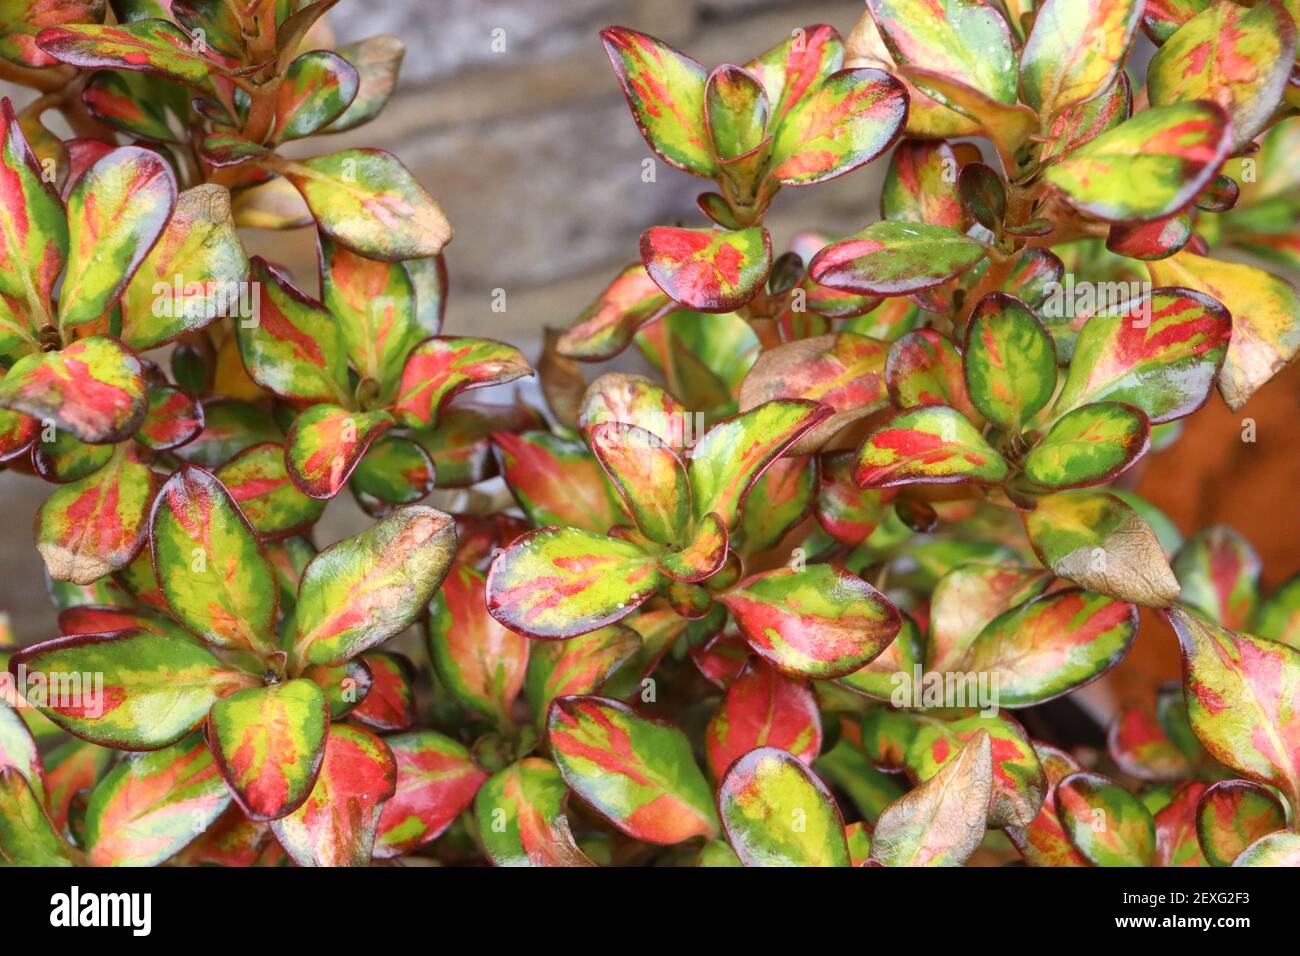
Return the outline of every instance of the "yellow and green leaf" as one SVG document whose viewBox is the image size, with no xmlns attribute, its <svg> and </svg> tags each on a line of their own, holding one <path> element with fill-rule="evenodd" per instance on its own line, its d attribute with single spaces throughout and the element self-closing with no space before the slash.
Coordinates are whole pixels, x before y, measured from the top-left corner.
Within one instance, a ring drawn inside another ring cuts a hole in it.
<svg viewBox="0 0 1300 956">
<path fill-rule="evenodd" d="M 1056 386 L 1056 353 L 1052 338 L 1036 315 L 1022 300 L 1004 293 L 992 293 L 978 303 L 967 328 L 964 361 L 964 376 L 971 403 L 990 421 L 1014 434 L 1052 399 Z"/>
<path fill-rule="evenodd" d="M 1008 473 L 1008 464 L 988 443 L 977 428 L 957 410 L 943 405 L 925 405 L 898 413 L 868 435 L 859 452 L 854 471 L 854 480 L 860 488 L 884 488 L 915 484 L 942 484 L 974 482 L 995 484 L 1002 481 Z"/>
<path fill-rule="evenodd" d="M 593 866 L 574 840 L 565 811 L 569 790 L 555 765 L 541 758 L 529 757 L 505 768 L 483 784 L 475 800 L 475 812 L 479 822 L 479 835 L 488 856 L 496 866 Z"/>
</svg>

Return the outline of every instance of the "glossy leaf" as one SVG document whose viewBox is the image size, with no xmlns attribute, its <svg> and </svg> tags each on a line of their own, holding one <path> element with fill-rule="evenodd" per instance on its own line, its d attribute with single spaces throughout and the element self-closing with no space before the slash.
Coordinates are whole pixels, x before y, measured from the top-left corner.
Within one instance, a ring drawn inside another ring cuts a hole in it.
<svg viewBox="0 0 1300 956">
<path fill-rule="evenodd" d="M 155 570 L 162 590 L 176 618 L 205 640 L 219 646 L 267 652 L 273 646 L 277 596 L 271 569 L 262 553 L 253 530 L 225 487 L 210 473 L 191 465 L 179 470 L 160 490 L 153 512 L 150 537 Z"/>
<path fill-rule="evenodd" d="M 1175 781 L 1189 777 L 1194 768 L 1188 757 L 1168 736 L 1157 718 L 1141 707 L 1130 706 L 1123 709 L 1111 724 L 1107 741 L 1109 754 L 1121 771 L 1138 779 L 1156 781 Z"/>
<path fill-rule="evenodd" d="M 1233 866 L 1251 867 L 1256 866 L 1281 867 L 1295 867 L 1300 864 L 1300 836 L 1292 832 L 1276 832 L 1268 835 L 1253 843 L 1233 862 Z"/>
<path fill-rule="evenodd" d="M 1079 407 L 1060 418 L 1044 438 L 1031 450 L 1024 463 L 1026 477 L 1039 486 L 1056 490 L 1105 483 L 1113 480 L 1144 455 L 1149 446 L 1149 425 L 1145 414 L 1132 406 L 1118 402 L 1102 402 Z"/>
<path fill-rule="evenodd" d="M 1234 631 L 1209 622 L 1175 604 L 1164 613 L 1178 636 L 1183 660 L 1184 685 L 1189 719 L 1199 741 L 1214 758 L 1249 778 L 1278 787 L 1288 794 L 1294 808 L 1300 800 L 1300 714 L 1296 713 L 1300 695 L 1300 652 L 1288 646 Z"/>
<path fill-rule="evenodd" d="M 394 796 L 398 770 L 393 754 L 382 740 L 362 729 L 344 725 L 333 725 L 329 730 L 324 756 L 315 785 L 305 803 L 291 814 L 272 822 L 272 828 L 284 849 L 299 866 L 369 866 L 375 843 L 377 826 L 383 802 Z"/>
<path fill-rule="evenodd" d="M 511 346 L 490 339 L 444 338 L 428 338 L 411 352 L 404 367 L 392 412 L 411 426 L 430 426 L 436 423 L 438 413 L 452 397 L 468 389 L 511 382 L 533 371 L 518 350 Z"/>
<path fill-rule="evenodd" d="M 1056 354 L 1052 339 L 1036 315 L 1021 300 L 1003 293 L 994 293 L 981 300 L 974 311 L 967 329 L 965 344 L 964 373 L 970 400 L 989 421 L 1015 433 L 1052 399 L 1056 386 Z"/>
<path fill-rule="evenodd" d="M 723 701 L 710 719 L 705 735 L 705 751 L 710 771 L 715 780 L 721 780 L 737 759 L 757 748 L 778 748 L 792 754 L 810 767 L 821 749 L 822 735 L 821 719 L 813 692 L 805 683 L 787 677 L 760 659 L 751 658 L 730 683 Z"/>
<path fill-rule="evenodd" d="M 169 451 L 188 443 L 204 429 L 204 418 L 201 405 L 190 395 L 176 387 L 169 386 L 155 386 L 150 389 L 147 415 L 135 435 L 135 440 L 152 451 Z"/>
<path fill-rule="evenodd" d="M 279 537 L 310 526 L 319 518 L 325 508 L 325 502 L 306 497 L 291 481 L 285 467 L 284 448 L 277 443 L 262 443 L 243 450 L 218 470 L 216 476 L 257 534 L 266 537 Z"/>
<path fill-rule="evenodd" d="M 936 405 L 920 407 L 898 413 L 868 436 L 859 452 L 853 478 L 860 488 L 884 488 L 914 484 L 944 484 L 974 482 L 998 483 L 1007 475 L 1008 465 L 961 412 L 945 406 Z"/>
<path fill-rule="evenodd" d="M 881 523 L 894 492 L 889 489 L 859 489 L 852 479 L 855 457 L 852 452 L 823 457 L 815 513 L 820 526 L 838 542 L 854 546 L 864 543 Z"/>
<path fill-rule="evenodd" d="M 899 143 L 891 159 L 881 191 L 881 212 L 884 219 L 925 223 L 959 230 L 963 227 L 965 216 L 957 186 L 957 172 L 959 165 L 951 146 L 944 141 L 934 142 L 917 139 L 906 139 Z"/>
<path fill-rule="evenodd" d="M 1036 498 L 1037 508 L 1023 516 L 1031 545 L 1041 561 L 1057 575 L 1096 592 L 1150 607 L 1165 607 L 1178 598 L 1179 587 L 1155 533 L 1142 517 L 1118 497 L 1104 492 L 1080 491 L 1059 493 Z"/>
<path fill-rule="evenodd" d="M 720 596 L 755 653 L 789 676 L 821 679 L 842 677 L 855 671 L 877 656 L 896 636 L 901 625 L 898 610 L 873 587 L 847 571 L 829 564 L 814 564 L 801 571 L 785 568 L 753 575 Z"/>
<path fill-rule="evenodd" d="M 363 532 L 327 548 L 314 557 L 303 572 L 295 613 L 296 633 L 291 657 L 299 663 L 323 665 L 339 664 L 390 639 L 415 621 L 447 574 L 455 549 L 455 526 L 452 517 L 429 507 L 416 505 L 400 509 Z"/>
<path fill-rule="evenodd" d="M 1020 57 L 1020 88 L 1024 101 L 1044 118 L 1055 117 L 1071 106 L 1093 99 L 1109 86 L 1123 66 L 1143 8 L 1143 3 L 1132 0 L 1045 0 L 1036 13 L 1033 27 Z"/>
<path fill-rule="evenodd" d="M 697 836 L 711 838 L 719 833 L 712 792 L 694 761 L 687 737 L 674 726 L 641 717 L 624 704 L 599 697 L 567 697 L 553 702 L 548 721 L 548 734 L 553 756 L 565 781 L 573 791 L 626 835 L 647 843 L 672 844 Z"/>
<path fill-rule="evenodd" d="M 1004 831 L 1029 865 L 1035 866 L 1059 866 L 1082 867 L 1089 866 L 1090 862 L 1073 844 L 1063 826 L 1057 808 L 1056 789 L 1061 780 L 1083 768 L 1069 754 L 1050 745 L 1034 741 L 1033 746 L 1045 774 L 1047 785 L 1044 801 L 1037 817 L 1026 827 L 1009 827 Z"/>
<path fill-rule="evenodd" d="M 933 287 L 965 271 L 985 257 L 986 250 L 978 241 L 946 227 L 914 222 L 897 222 L 885 220 L 872 224 L 854 235 L 831 244 L 817 254 L 809 265 L 812 279 L 823 285 L 860 294 L 901 295 Z"/>
<path fill-rule="evenodd" d="M 1013 608 L 991 621 L 975 638 L 959 670 L 998 676 L 997 697 L 1002 707 L 1021 707 L 1053 699 L 1091 681 L 1116 664 L 1127 652 L 1137 633 L 1137 610 L 1133 605 L 1084 591 L 1066 590 L 1044 596 Z"/>
<path fill-rule="evenodd" d="M 324 129 L 340 117 L 356 97 L 360 84 L 359 74 L 345 59 L 335 53 L 323 50 L 314 50 L 297 57 L 288 67 L 277 92 L 274 137 L 279 142 L 309 136 Z"/>
<path fill-rule="evenodd" d="M 1173 570 L 1182 587 L 1181 603 L 1198 611 L 1222 626 L 1234 630 L 1247 629 L 1259 598 L 1261 562 L 1253 547 L 1244 537 L 1226 526 L 1216 525 L 1201 530 L 1186 540 L 1173 561 Z"/>
<path fill-rule="evenodd" d="M 626 517 L 596 458 L 580 443 L 566 441 L 547 432 L 527 432 L 520 434 L 500 432 L 492 437 L 504 479 L 523 511 L 535 525 L 564 525 L 602 533 L 614 525 L 625 522 Z"/>
<path fill-rule="evenodd" d="M 635 544 L 573 528 L 547 527 L 520 537 L 493 561 L 486 584 L 488 610 L 496 620 L 515 631 L 539 638 L 563 638 L 582 634 L 622 619 L 651 597 L 665 581 L 654 560 Z"/>
<path fill-rule="evenodd" d="M 0 165 L 6 177 L 5 201 L 0 207 L 0 257 L 7 265 L 0 273 L 0 293 L 25 304 L 29 325 L 50 308 L 50 298 L 68 255 L 69 242 L 67 220 L 57 190 L 43 177 L 43 169 L 28 143 L 8 98 L 0 102 Z M 4 50 L 12 40 L 0 25 L 0 50 Z"/>
<path fill-rule="evenodd" d="M 1209 865 L 1202 852 L 1197 833 L 1197 804 L 1208 787 L 1205 783 L 1198 781 L 1184 781 L 1175 785 L 1169 803 L 1154 813 L 1156 840 L 1155 866 L 1163 867 L 1205 867 Z"/>
<path fill-rule="evenodd" d="M 748 302 L 760 289 L 772 266 L 771 239 L 765 228 L 757 227 L 734 232 L 709 229 L 687 229 L 667 227 L 652 227 L 642 235 L 640 247 L 642 260 L 651 279 L 673 300 L 696 311 L 711 313 L 731 312 Z"/>
<path fill-rule="evenodd" d="M 599 693 L 608 679 L 641 650 L 643 641 L 637 631 L 622 625 L 611 625 L 588 633 L 562 641 L 533 642 L 529 650 L 525 686 L 528 701 L 539 723 L 544 725 L 551 701 L 559 697 Z"/>
<path fill-rule="evenodd" d="M 1071 840 L 1083 855 L 1096 866 L 1151 866 L 1155 863 L 1156 835 L 1154 820 L 1144 805 L 1115 782 L 1096 773 L 1078 772 L 1065 777 L 1057 786 L 1055 797 L 1061 823 Z"/>
<path fill-rule="evenodd" d="M 1068 154 L 1045 172 L 1045 181 L 1061 190 L 1067 201 L 1082 211 L 1108 221 L 1147 221 L 1168 216 L 1185 208 L 1213 178 L 1229 150 L 1229 119 L 1220 107 L 1206 100 L 1152 107 Z"/>
<path fill-rule="evenodd" d="M 635 332 L 671 307 L 671 301 L 649 275 L 644 265 L 637 263 L 624 269 L 578 317 L 557 343 L 559 354 L 572 358 L 587 360 L 603 360 L 619 353 L 631 342 Z"/>
<path fill-rule="evenodd" d="M 930 600 L 929 627 L 925 661 L 927 669 L 942 673 L 956 670 L 972 644 L 987 624 L 1005 612 L 1041 594 L 1053 580 L 1048 572 L 1006 565 L 970 563 L 958 567 L 943 575 L 933 589 Z"/>
<path fill-rule="evenodd" d="M 647 537 L 661 544 L 685 543 L 691 520 L 691 491 L 686 466 L 671 448 L 665 446 L 662 440 L 637 426 L 624 423 L 604 422 L 589 431 L 589 442 L 612 484 L 622 497 L 637 526 Z"/>
<path fill-rule="evenodd" d="M 578 846 L 571 832 L 565 811 L 568 791 L 559 771 L 554 764 L 540 758 L 530 757 L 513 764 L 496 774 L 482 786 L 475 801 L 475 809 L 479 822 L 479 833 L 488 856 L 496 866 L 593 866 Z"/>
<path fill-rule="evenodd" d="M 26 778 L 13 767 L 2 767 L 0 771 L 0 861 L 9 866 L 65 867 L 73 865 L 69 848 L 55 831 L 45 811 Z"/>
<path fill-rule="evenodd" d="M 39 709 L 59 726 L 90 742 L 121 749 L 158 749 L 176 742 L 200 725 L 210 709 L 222 696 L 252 683 L 250 676 L 227 670 L 213 653 L 195 642 L 129 628 L 113 634 L 63 637 L 24 649 L 11 657 L 10 666 L 26 665 L 29 674 L 39 672 L 72 675 L 103 675 L 103 687 L 73 686 L 71 692 L 48 699 Z"/>
<path fill-rule="evenodd" d="M 232 799 L 202 738 L 197 735 L 165 749 L 139 755 L 119 763 L 91 793 L 85 813 L 85 843 L 89 863 L 94 866 L 156 866 L 183 848 L 223 814 Z"/>
<path fill-rule="evenodd" d="M 451 738 L 430 730 L 418 730 L 384 737 L 396 761 L 397 775 L 396 792 L 384 805 L 380 815 L 373 856 L 379 859 L 389 859 L 409 853 L 437 839 L 470 804 L 488 776 L 472 762 L 467 749 Z"/>
<path fill-rule="evenodd" d="M 401 39 L 390 34 L 380 34 L 337 49 L 338 54 L 356 70 L 360 78 L 356 94 L 345 111 L 329 125 L 327 131 L 333 133 L 344 132 L 364 124 L 375 118 L 383 109 L 395 88 L 406 49 Z"/>
<path fill-rule="evenodd" d="M 956 409 L 973 422 L 978 422 L 980 414 L 969 400 L 963 369 L 963 358 L 946 336 L 930 328 L 920 328 L 902 335 L 891 346 L 886 365 L 886 380 L 891 400 L 898 407 L 904 409 L 927 405 L 945 405 Z"/>
<path fill-rule="evenodd" d="M 851 866 L 851 861 L 845 837 L 843 820 L 829 790 L 805 765 L 785 750 L 761 746 L 735 761 L 720 784 L 718 802 L 726 837 L 744 866 Z"/>
<path fill-rule="evenodd" d="M 956 756 L 932 777 L 886 807 L 877 822 L 872 837 L 871 857 L 887 866 L 959 866 L 972 854 L 983 839 L 992 790 L 991 741 L 986 731 L 977 731 Z"/>
<path fill-rule="evenodd" d="M 1201 795 L 1196 812 L 1196 827 L 1203 854 L 1211 866 L 1229 867 L 1248 848 L 1262 838 L 1285 827 L 1286 815 L 1282 805 L 1272 792 L 1256 784 L 1241 780 L 1227 780 L 1214 783 Z"/>
<path fill-rule="evenodd" d="M 161 19 L 150 18 L 135 22 L 112 25 L 89 24 L 53 27 L 40 33 L 37 44 L 43 52 L 58 60 L 83 69 L 118 69 L 150 73 L 202 89 L 211 85 L 211 64 L 185 33 L 174 24 Z"/>
</svg>

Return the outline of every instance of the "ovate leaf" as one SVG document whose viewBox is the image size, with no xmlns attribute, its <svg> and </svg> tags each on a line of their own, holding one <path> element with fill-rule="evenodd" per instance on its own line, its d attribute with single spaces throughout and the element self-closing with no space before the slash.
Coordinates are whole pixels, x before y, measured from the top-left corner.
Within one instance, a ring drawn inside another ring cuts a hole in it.
<svg viewBox="0 0 1300 956">
<path fill-rule="evenodd" d="M 1110 85 L 1124 65 L 1144 5 L 1136 0 L 1046 0 L 1036 12 L 1033 27 L 1020 57 L 1020 89 L 1025 102 L 1047 120 L 1055 117 L 1071 106 L 1093 99 Z"/>
<path fill-rule="evenodd" d="M 730 683 L 723 701 L 710 719 L 705 735 L 706 756 L 713 778 L 720 781 L 737 759 L 757 748 L 780 748 L 811 766 L 821 749 L 822 735 L 821 719 L 812 690 L 806 683 L 787 677 L 762 660 L 751 658 Z"/>
<path fill-rule="evenodd" d="M 853 478 L 861 488 L 886 488 L 909 484 L 998 483 L 1008 474 L 1008 465 L 969 420 L 955 409 L 939 405 L 926 405 L 898 413 L 868 436 L 859 452 Z"/>
<path fill-rule="evenodd" d="M 377 859 L 388 859 L 409 853 L 431 842 L 441 835 L 471 802 L 488 776 L 473 763 L 465 747 L 448 737 L 430 730 L 419 730 L 387 736 L 384 741 L 392 751 L 397 767 L 396 792 L 384 805 L 380 815 L 374 853 Z"/>
<path fill-rule="evenodd" d="M 1037 316 L 1019 299 L 1004 293 L 993 293 L 979 302 L 967 327 L 964 363 L 964 371 L 971 402 L 988 420 L 1015 433 L 1052 399 L 1056 386 L 1056 354 L 1052 339 Z"/>
<path fill-rule="evenodd" d="M 1211 866 L 1229 867 L 1248 848 L 1266 835 L 1283 829 L 1286 824 L 1286 813 L 1278 798 L 1269 790 L 1257 784 L 1241 780 L 1227 780 L 1214 783 L 1200 797 L 1196 815 L 1196 827 L 1203 853 Z"/>
<path fill-rule="evenodd" d="M 851 866 L 842 817 L 829 790 L 806 765 L 786 751 L 772 747 L 762 747 L 749 752 L 733 763 L 719 787 L 719 809 L 728 840 L 744 866 Z"/>
<path fill-rule="evenodd" d="M 1048 434 L 1031 450 L 1024 463 L 1025 476 L 1037 485 L 1054 490 L 1100 484 L 1112 481 L 1144 455 L 1149 446 L 1150 431 L 1147 416 L 1137 408 L 1120 402 L 1103 402 L 1079 407 L 1059 419 Z"/>
<path fill-rule="evenodd" d="M 1066 777 L 1057 786 L 1055 797 L 1061 823 L 1073 843 L 1086 858 L 1098 867 L 1154 866 L 1156 850 L 1155 824 L 1151 814 L 1141 802 L 1112 780 L 1095 773 L 1077 772 Z"/>
<path fill-rule="evenodd" d="M 968 269 L 984 258 L 987 252 L 981 243 L 955 230 L 941 226 L 912 222 L 897 222 L 885 220 L 872 224 L 854 235 L 831 244 L 816 254 L 810 265 L 810 276 L 822 285 L 863 295 L 902 295 L 936 286 Z"/>
<path fill-rule="evenodd" d="M 737 231 L 652 227 L 642 235 L 640 247 L 642 260 L 651 279 L 673 300 L 695 311 L 710 313 L 731 312 L 748 302 L 759 290 L 766 280 L 772 264 L 771 239 L 766 229 L 758 227 Z"/>
<path fill-rule="evenodd" d="M 479 833 L 488 856 L 496 866 L 592 866 L 592 862 L 582 853 L 573 836 L 565 813 L 568 791 L 564 780 L 555 765 L 543 759 L 531 757 L 513 764 L 498 773 L 483 785 L 475 801 L 475 809 L 479 822 Z"/>
</svg>

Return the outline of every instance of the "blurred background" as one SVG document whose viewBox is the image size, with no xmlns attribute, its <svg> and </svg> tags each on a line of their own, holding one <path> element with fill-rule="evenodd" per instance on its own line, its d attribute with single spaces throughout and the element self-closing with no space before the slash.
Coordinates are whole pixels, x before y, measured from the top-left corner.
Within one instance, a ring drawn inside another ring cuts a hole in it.
<svg viewBox="0 0 1300 956">
<path fill-rule="evenodd" d="M 446 254 L 452 282 L 446 331 L 507 339 L 535 358 L 544 326 L 567 326 L 622 266 L 637 259 L 637 237 L 650 224 L 704 223 L 693 202 L 706 184 L 656 161 L 634 126 L 596 34 L 603 25 L 620 24 L 659 36 L 708 65 L 746 61 L 781 40 L 795 27 L 828 22 L 847 35 L 865 7 L 860 0 L 344 0 L 329 16 L 341 43 L 387 32 L 404 39 L 408 50 L 399 91 L 379 120 L 354 132 L 304 143 L 306 152 L 327 152 L 352 146 L 379 146 L 396 152 L 444 207 L 457 232 Z M 1296 446 L 1300 370 L 1292 366 L 1235 416 L 1215 396 L 1207 409 L 1188 419 L 1184 437 L 1173 450 L 1149 459 L 1136 488 L 1166 511 L 1184 534 L 1209 523 L 1227 522 L 1247 536 L 1262 554 L 1267 588 L 1300 570 L 1300 453 Z M 36 479 L 4 473 L 0 482 L 7 518 L 0 527 L 0 601 L 21 644 L 56 636 L 39 557 L 33 547 L 32 517 L 49 489 Z M 853 232 L 878 216 L 877 196 L 885 165 L 883 160 L 834 182 L 804 190 L 784 189 L 767 220 L 777 250 L 800 228 Z M 1112 680 L 1117 693 L 1149 700 L 1150 680 L 1178 674 L 1172 636 L 1153 619 L 1146 623 L 1133 656 Z M 307 232 L 248 235 L 248 248 L 291 267 L 305 288 L 315 288 L 315 239 Z M 331 505 L 317 535 L 322 546 L 352 531 L 360 515 L 345 494 Z M 1255 419 L 1257 441 L 1241 441 L 1244 418 Z M 646 159 L 653 161 L 653 182 L 642 177 Z M 504 292 L 504 312 L 491 306 Z"/>
</svg>

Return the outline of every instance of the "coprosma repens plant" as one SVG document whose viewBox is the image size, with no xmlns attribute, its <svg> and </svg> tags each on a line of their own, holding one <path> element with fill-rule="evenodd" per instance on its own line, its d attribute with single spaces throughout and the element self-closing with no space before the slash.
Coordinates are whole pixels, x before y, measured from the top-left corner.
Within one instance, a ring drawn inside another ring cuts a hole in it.
<svg viewBox="0 0 1300 956">
<path fill-rule="evenodd" d="M 387 36 L 334 50 L 322 16 L 334 2 L 0 2 L 0 75 L 37 91 L 19 111 L 5 101 L 0 172 L 0 447 L 9 466 L 55 485 L 35 524 L 63 636 L 8 653 L 8 705 L 0 705 L 0 855 L 10 863 L 363 865 L 375 860 L 601 865 L 1270 865 L 1300 864 L 1300 577 L 1264 599 L 1254 549 L 1226 527 L 1188 537 L 1130 489 L 1135 463 L 1178 440 L 1179 422 L 1218 392 L 1235 411 L 1300 348 L 1300 298 L 1261 262 L 1300 267 L 1300 98 L 1294 0 L 873 0 L 847 42 L 829 26 L 804 26 L 746 65 L 707 68 L 650 36 L 615 26 L 601 36 L 636 123 L 661 161 L 715 184 L 697 203 L 709 223 L 647 229 L 639 255 L 566 330 L 549 332 L 538 369 L 548 408 L 466 401 L 461 392 L 530 374 L 523 355 L 498 341 L 440 336 L 449 226 L 435 203 L 389 153 L 281 145 L 357 127 L 377 115 L 395 85 L 403 45 Z M 1139 635 L 1181 645 L 1184 681 L 1115 717 L 1105 754 L 1053 735 L 1041 708 L 1114 668 Z M 881 218 L 848 238 L 804 231 L 778 256 L 763 218 L 782 187 L 809 187 L 882 158 Z M 319 294 L 271 262 L 246 257 L 239 229 L 317 229 Z M 375 524 L 317 553 L 311 528 L 345 485 Z M 583 373 L 635 345 L 657 376 Z M 422 620 L 427 664 L 378 648 Z M 1156 48 L 1144 72 L 1130 57 L 1142 30 Z M 42 120 L 53 112 L 72 133 L 62 140 Z"/>
</svg>

